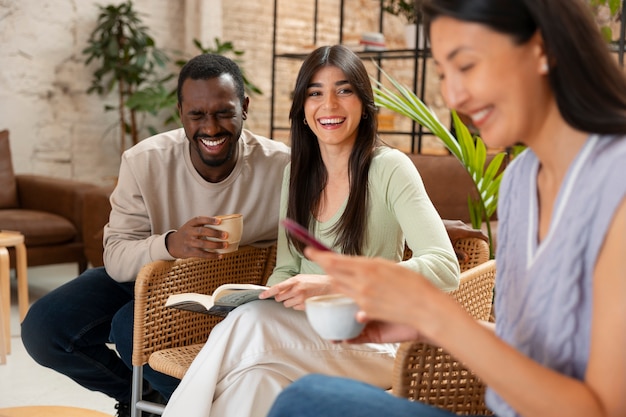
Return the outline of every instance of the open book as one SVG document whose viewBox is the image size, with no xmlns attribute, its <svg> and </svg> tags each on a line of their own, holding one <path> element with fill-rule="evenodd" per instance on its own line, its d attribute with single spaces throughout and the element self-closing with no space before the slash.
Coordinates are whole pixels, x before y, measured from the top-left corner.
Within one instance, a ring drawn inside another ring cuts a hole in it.
<svg viewBox="0 0 626 417">
<path fill-rule="evenodd" d="M 196 293 L 182 293 L 170 295 L 167 300 L 165 306 L 179 309 L 186 310 L 224 317 L 235 308 L 241 305 L 258 299 L 260 293 L 269 288 L 269 287 L 252 284 L 225 284 L 218 287 L 211 295 Z"/>
</svg>

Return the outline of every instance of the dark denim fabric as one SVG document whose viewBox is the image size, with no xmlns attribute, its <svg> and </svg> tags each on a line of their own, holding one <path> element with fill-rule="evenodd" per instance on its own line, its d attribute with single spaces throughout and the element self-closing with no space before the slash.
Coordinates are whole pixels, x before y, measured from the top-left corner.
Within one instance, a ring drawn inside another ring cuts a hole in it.
<svg viewBox="0 0 626 417">
<path fill-rule="evenodd" d="M 81 385 L 91 390 L 102 392 L 119 401 L 127 403 L 130 399 L 132 373 L 131 369 L 134 283 L 118 283 L 107 274 L 104 268 L 87 269 L 82 275 L 47 294 L 33 304 L 22 324 L 21 335 L 25 348 L 35 361 L 44 366 L 66 375 Z M 154 371 L 146 365 L 144 369 L 144 378 L 166 398 L 170 397 L 179 380 Z M 115 343 L 115 349 L 110 348 L 106 343 Z"/>
</svg>

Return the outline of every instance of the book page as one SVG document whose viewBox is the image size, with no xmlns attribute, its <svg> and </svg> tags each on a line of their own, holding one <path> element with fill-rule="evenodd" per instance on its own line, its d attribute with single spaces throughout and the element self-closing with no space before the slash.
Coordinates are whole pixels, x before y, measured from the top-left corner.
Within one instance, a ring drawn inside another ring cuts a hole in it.
<svg viewBox="0 0 626 417">
<path fill-rule="evenodd" d="M 168 297 L 165 306 L 185 310 L 220 316 L 225 316 L 230 311 L 240 305 L 258 299 L 260 293 L 269 288 L 269 287 L 251 284 L 224 284 L 216 289 L 213 296 L 204 294 L 194 293 L 185 293 L 173 294 Z"/>
<path fill-rule="evenodd" d="M 209 295 L 197 293 L 180 293 L 170 295 L 167 300 L 165 306 L 168 307 L 173 307 L 188 310 L 201 312 L 204 310 L 209 310 L 214 304 L 213 297 Z"/>
<path fill-rule="evenodd" d="M 257 295 L 261 292 L 269 288 L 269 287 L 252 284 L 223 284 L 216 289 L 213 293 L 213 297 L 216 301 L 229 294 L 235 292 L 239 292 L 245 290 L 253 290 L 257 291 Z"/>
<path fill-rule="evenodd" d="M 259 298 L 259 294 L 265 290 L 265 288 L 261 288 L 259 289 L 246 289 L 236 290 L 236 289 L 225 291 L 220 293 L 218 298 L 215 301 L 215 305 L 228 306 L 238 306 L 245 303 L 255 300 Z"/>
</svg>

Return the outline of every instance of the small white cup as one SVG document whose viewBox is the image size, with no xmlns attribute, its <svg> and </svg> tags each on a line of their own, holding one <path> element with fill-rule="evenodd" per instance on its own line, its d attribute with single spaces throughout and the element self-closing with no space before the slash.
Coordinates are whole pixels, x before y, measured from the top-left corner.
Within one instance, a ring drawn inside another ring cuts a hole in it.
<svg viewBox="0 0 626 417">
<path fill-rule="evenodd" d="M 350 298 L 340 294 L 331 294 L 311 297 L 305 300 L 305 308 L 308 321 L 316 332 L 323 338 L 329 340 L 344 340 L 351 339 L 359 335 L 366 324 L 357 322 L 355 316 L 359 309 L 357 304 Z"/>
<path fill-rule="evenodd" d="M 207 238 L 207 240 L 218 242 L 222 242 L 224 241 L 228 242 L 227 248 L 211 250 L 211 252 L 215 252 L 221 254 L 233 252 L 238 250 L 239 244 L 243 230 L 243 218 L 242 214 L 231 214 L 214 216 L 221 219 L 221 224 L 217 225 L 204 225 L 206 227 L 221 231 L 224 231 L 228 233 L 228 238 L 224 240 L 215 238 Z"/>
</svg>

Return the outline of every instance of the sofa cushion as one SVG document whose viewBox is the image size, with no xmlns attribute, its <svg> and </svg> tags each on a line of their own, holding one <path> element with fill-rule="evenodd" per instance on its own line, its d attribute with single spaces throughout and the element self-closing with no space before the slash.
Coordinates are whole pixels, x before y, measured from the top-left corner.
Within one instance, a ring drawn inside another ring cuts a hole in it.
<svg viewBox="0 0 626 417">
<path fill-rule="evenodd" d="M 10 208 L 14 208 L 18 207 L 16 181 L 12 164 L 9 140 L 9 130 L 4 130 L 0 132 L 0 209 Z"/>
<path fill-rule="evenodd" d="M 85 192 L 83 196 L 83 214 L 82 237 L 84 244 L 84 249 L 87 259 L 92 266 L 103 266 L 103 227 L 108 222 L 111 209 L 109 198 L 115 186 L 105 186 L 103 187 L 96 187 Z"/>
<path fill-rule="evenodd" d="M 11 230 L 19 230 L 25 237 L 25 243 L 26 247 L 33 246 L 52 245 L 66 243 L 74 240 L 77 235 L 77 231 L 74 226 L 69 220 L 57 215 L 41 211 L 18 209 L 2 210 L 2 216 L 0 219 L 0 229 Z"/>
<path fill-rule="evenodd" d="M 442 218 L 452 220 L 461 220 L 468 223 L 470 219 L 468 205 L 468 196 L 477 196 L 477 191 L 469 174 L 457 158 L 452 155 L 442 155 L 408 154 L 409 158 L 413 161 L 421 176 L 428 195 Z"/>
<path fill-rule="evenodd" d="M 471 222 L 468 205 L 468 197 L 478 198 L 478 191 L 471 177 L 465 168 L 455 156 L 448 155 L 407 154 L 418 169 L 429 197 L 443 219 L 461 220 L 467 223 Z M 493 159 L 493 155 L 487 155 L 487 164 Z M 490 220 L 497 220 L 497 214 L 495 213 Z"/>
</svg>

